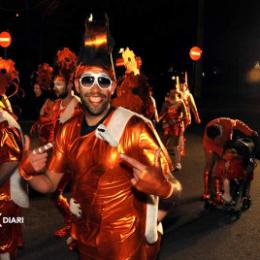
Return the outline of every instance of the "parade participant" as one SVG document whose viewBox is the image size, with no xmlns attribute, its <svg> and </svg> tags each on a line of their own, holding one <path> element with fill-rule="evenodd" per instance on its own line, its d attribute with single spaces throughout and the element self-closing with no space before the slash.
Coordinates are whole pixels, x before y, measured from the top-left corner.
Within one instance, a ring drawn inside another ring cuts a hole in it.
<svg viewBox="0 0 260 260">
<path fill-rule="evenodd" d="M 51 141 L 50 138 L 51 133 L 52 125 L 53 110 L 54 100 L 51 87 L 53 78 L 53 68 L 49 64 L 46 63 L 38 65 L 38 69 L 36 73 L 36 77 L 34 87 L 34 92 L 36 97 L 36 101 L 37 105 L 36 109 L 39 113 L 39 117 L 37 121 L 33 124 L 30 131 L 31 135 L 37 132 L 39 137 L 39 143 L 42 145 L 47 143 Z M 38 111 L 37 107 L 41 110 Z"/>
<path fill-rule="evenodd" d="M 144 259 L 150 260 L 155 259 L 159 249 L 160 239 L 157 230 L 157 209 L 158 197 L 166 199 L 176 195 L 181 189 L 181 185 L 171 174 L 172 167 L 166 150 L 162 145 L 150 122 L 131 111 L 121 108 L 113 109 L 110 104 L 112 95 L 117 87 L 111 59 L 112 45 L 111 35 L 108 34 L 108 19 L 104 27 L 92 20 L 87 20 L 84 44 L 78 58 L 78 65 L 75 77 L 75 86 L 82 100 L 83 112 L 65 123 L 56 136 L 53 154 L 46 174 L 37 176 L 25 167 L 23 169 L 31 186 L 41 192 L 47 192 L 54 191 L 63 175 L 64 168 L 70 168 L 72 172 L 72 194 L 71 209 L 79 218 L 76 222 L 76 236 L 81 259 Z"/>
<path fill-rule="evenodd" d="M 23 138 L 20 126 L 16 121 L 16 117 L 5 106 L 0 108 L 0 209 L 1 217 L 21 217 L 21 207 L 28 207 L 28 198 L 20 183 L 21 179 L 18 173 L 12 174 L 21 159 Z M 22 230 L 21 224 L 9 223 L 5 223 L 0 222 L 0 259 L 16 259 L 17 248 L 22 241 Z M 0 96 L 4 96 L 9 86 L 14 85 L 18 88 L 19 77 L 14 65 L 16 64 L 11 59 L 5 60 L 0 57 Z"/>
<path fill-rule="evenodd" d="M 135 56 L 134 52 L 127 47 L 125 50 L 121 48 L 122 58 L 117 59 L 116 66 L 125 66 L 125 75 L 118 80 L 117 97 L 112 100 L 112 105 L 116 107 L 121 106 L 130 110 L 137 113 L 141 114 L 150 119 L 153 119 L 155 115 L 154 99 L 152 99 L 150 91 L 151 91 L 151 87 L 148 82 L 148 78 L 144 74 L 140 72 L 140 68 L 142 63 L 141 58 Z"/>
<path fill-rule="evenodd" d="M 42 63 L 44 64 L 39 64 L 36 71 L 34 71 L 31 75 L 31 83 L 33 90 L 34 94 L 34 98 L 32 100 L 32 104 L 35 109 L 30 113 L 33 119 L 36 120 L 40 117 L 39 116 L 43 114 L 44 106 L 46 102 L 53 101 L 54 97 L 52 89 L 53 73 L 53 68 L 47 63 Z"/>
<path fill-rule="evenodd" d="M 74 72 L 76 65 L 76 61 L 77 59 L 75 54 L 67 48 L 58 51 L 57 54 L 56 63 L 58 68 L 58 72 L 54 79 L 54 92 L 57 98 L 54 103 L 53 110 L 53 115 L 52 120 L 53 124 L 51 140 L 53 142 L 55 134 L 60 126 L 68 120 L 79 112 L 80 103 L 80 99 L 74 94 L 73 87 L 73 82 Z"/>
<path fill-rule="evenodd" d="M 72 89 L 73 85 L 73 75 L 75 68 L 77 59 L 75 54 L 67 48 L 63 48 L 57 52 L 56 61 L 57 70 L 58 70 L 57 74 L 54 78 L 54 91 L 57 98 L 54 102 L 52 107 L 51 128 L 49 142 L 54 142 L 56 134 L 61 126 L 68 120 L 74 116 L 81 112 L 80 107 L 80 101 L 78 97 L 74 95 L 74 93 Z M 63 216 L 65 221 L 65 225 L 55 231 L 54 235 L 58 237 L 63 237 L 70 233 L 72 219 L 67 199 L 64 195 L 64 191 L 71 179 L 70 174 L 64 174 L 64 176 L 60 182 L 56 190 L 52 195 L 52 200 L 59 211 Z"/>
<path fill-rule="evenodd" d="M 151 104 L 147 107 L 146 112 L 146 117 L 153 121 L 155 124 L 158 123 L 159 123 L 159 117 L 157 107 L 156 101 L 154 97 L 153 96 L 153 92 L 151 88 L 149 90 L 149 97 L 151 101 Z"/>
<path fill-rule="evenodd" d="M 160 117 L 164 119 L 162 121 L 163 135 L 164 141 L 166 145 L 168 151 L 173 154 L 175 170 L 182 170 L 181 160 L 180 145 L 179 147 L 180 142 L 180 138 L 182 137 L 184 129 L 184 125 L 187 120 L 187 115 L 186 108 L 184 102 L 181 97 L 181 93 L 175 89 L 171 89 L 168 98 L 166 95 L 165 102 L 163 106 Z"/>
<path fill-rule="evenodd" d="M 179 89 L 181 93 L 186 107 L 187 115 L 187 120 L 186 124 L 188 124 L 184 127 L 186 127 L 191 124 L 191 112 L 192 112 L 196 123 L 199 124 L 201 123 L 200 117 L 198 111 L 194 98 L 189 89 L 188 84 L 187 72 L 185 72 L 185 79 L 181 78 L 180 77 L 180 82 Z"/>
<path fill-rule="evenodd" d="M 193 96 L 190 91 L 188 85 L 188 75 L 186 71 L 185 73 L 185 78 L 180 78 L 180 80 L 178 86 L 180 87 L 178 87 L 182 95 L 182 98 L 186 107 L 187 115 L 187 120 L 185 125 L 184 126 L 184 130 L 183 134 L 180 139 L 180 150 L 182 155 L 186 154 L 185 153 L 185 140 L 186 142 L 185 135 L 185 131 L 187 128 L 191 123 L 192 116 L 191 118 L 191 112 L 192 112 L 195 119 L 195 122 L 198 124 L 202 123 L 201 122 L 197 107 Z"/>
<path fill-rule="evenodd" d="M 0 57 L 0 66 L 1 71 L 0 76 L 0 83 L 2 87 L 0 94 L 0 108 L 2 108 L 12 113 L 13 111 L 11 104 L 9 100 L 10 97 L 16 95 L 20 88 L 19 87 L 19 76 L 14 66 L 16 64 L 10 59 L 6 60 Z M 11 86 L 15 87 L 13 93 L 8 96 L 6 94 L 6 90 Z"/>
<path fill-rule="evenodd" d="M 211 120 L 207 125 L 204 132 L 203 141 L 203 145 L 205 157 L 206 162 L 204 172 L 204 192 L 202 196 L 203 199 L 210 199 L 210 188 L 209 186 L 211 177 L 215 175 L 214 171 L 216 163 L 218 162 L 223 152 L 223 148 L 227 141 L 232 140 L 234 130 L 238 131 L 247 136 L 253 136 L 257 135 L 257 132 L 253 130 L 247 125 L 243 122 L 237 119 L 225 118 L 226 117 L 222 117 Z M 216 187 L 218 184 L 216 181 Z M 218 190 L 218 187 L 215 188 Z"/>
</svg>

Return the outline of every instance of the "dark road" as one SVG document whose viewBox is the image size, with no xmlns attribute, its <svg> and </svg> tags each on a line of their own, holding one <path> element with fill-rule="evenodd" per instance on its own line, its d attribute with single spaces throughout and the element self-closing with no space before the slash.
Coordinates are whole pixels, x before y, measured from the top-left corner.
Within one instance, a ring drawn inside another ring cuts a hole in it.
<svg viewBox="0 0 260 260">
<path fill-rule="evenodd" d="M 183 183 L 183 193 L 179 202 L 172 210 L 164 222 L 164 233 L 160 256 L 159 260 L 182 260 L 205 259 L 209 260 L 232 259 L 240 260 L 249 259 L 251 260 L 260 259 L 260 227 L 259 223 L 260 209 L 260 167 L 256 167 L 255 176 L 251 189 L 252 207 L 248 210 L 243 212 L 239 220 L 231 224 L 227 224 L 227 216 L 221 212 L 216 210 L 211 211 L 205 210 L 203 202 L 199 199 L 203 189 L 202 176 L 204 164 L 204 159 L 202 147 L 202 134 L 203 126 L 194 126 L 187 130 L 187 154 L 183 162 L 183 170 L 176 173 L 177 178 Z M 24 211 L 25 218 L 24 233 L 24 247 L 19 252 L 19 259 L 23 260 L 68 259 L 77 259 L 77 255 L 67 251 L 65 243 L 65 239 L 54 238 L 52 234 L 54 230 L 62 224 L 62 219 L 52 204 L 47 196 L 33 196 L 30 209 Z M 251 117 L 236 110 L 232 114 L 250 123 L 248 124 L 258 130 L 259 128 L 254 118 L 259 117 L 256 113 Z M 208 113 L 203 112 L 204 122 L 212 116 Z"/>
</svg>

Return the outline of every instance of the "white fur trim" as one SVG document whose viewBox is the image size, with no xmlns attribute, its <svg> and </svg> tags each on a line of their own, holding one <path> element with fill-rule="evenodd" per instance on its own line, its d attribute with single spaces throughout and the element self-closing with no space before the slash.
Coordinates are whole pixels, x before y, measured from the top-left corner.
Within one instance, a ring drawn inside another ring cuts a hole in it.
<svg viewBox="0 0 260 260">
<path fill-rule="evenodd" d="M 102 124 L 100 124 L 97 128 L 95 132 L 96 137 L 102 140 L 104 140 L 109 143 L 112 147 L 116 147 L 118 146 L 118 142 L 113 135 L 111 135 L 107 128 Z"/>
<path fill-rule="evenodd" d="M 163 235 L 164 231 L 163 233 L 163 226 L 161 222 L 159 222 L 158 226 L 157 224 L 157 229 L 160 234 Z"/>
<path fill-rule="evenodd" d="M 69 206 L 70 204 L 70 209 L 71 213 L 79 218 L 83 217 L 82 216 L 82 212 L 80 206 L 80 204 L 76 202 L 77 201 L 73 199 L 75 198 L 71 198 L 70 201 Z"/>
<path fill-rule="evenodd" d="M 17 168 L 10 178 L 10 189 L 11 199 L 14 203 L 20 207 L 25 208 L 29 208 L 29 198 L 27 192 L 28 185 L 26 183 L 21 177 Z"/>
<path fill-rule="evenodd" d="M 59 119 L 59 120 L 62 124 L 64 123 L 72 117 L 74 113 L 75 109 L 75 108 L 78 104 L 79 102 L 78 100 L 74 95 L 73 98 L 66 107 L 64 111 L 60 114 Z"/>
<path fill-rule="evenodd" d="M 100 124 L 96 130 L 96 134 L 97 138 L 107 141 L 112 147 L 117 147 L 120 141 L 122 135 L 125 129 L 125 127 L 129 120 L 133 116 L 137 116 L 143 119 L 149 126 L 149 127 L 153 129 L 153 126 L 150 120 L 139 114 L 133 112 L 129 110 L 122 107 L 118 107 L 114 112 L 107 126 Z M 158 238 L 158 228 L 161 234 L 162 232 L 163 234 L 162 225 L 157 225 L 158 213 L 158 209 L 159 197 L 154 195 L 147 195 L 146 219 L 145 237 L 148 243 L 152 244 L 156 242 Z M 161 142 L 157 134 L 156 138 L 158 141 L 161 147 Z"/>
<path fill-rule="evenodd" d="M 27 185 L 24 181 L 19 174 L 19 172 L 17 168 L 10 178 L 10 192 L 11 200 L 17 205 L 24 208 L 28 208 L 29 206 L 29 198 L 27 192 Z M 13 117 L 8 112 L 4 110 L 0 110 L 0 122 L 7 121 L 10 126 L 18 129 L 20 133 L 23 143 L 23 136 L 22 131 L 19 125 Z"/>
<path fill-rule="evenodd" d="M 0 260 L 11 260 L 10 255 L 10 253 L 8 252 L 4 253 L 1 253 L 0 256 Z"/>
<path fill-rule="evenodd" d="M 148 195 L 147 197 L 146 216 L 146 222 L 145 233 L 146 241 L 150 244 L 152 244 L 156 242 L 158 238 L 158 230 L 157 225 L 158 213 L 158 209 L 159 197 L 154 195 Z"/>
</svg>

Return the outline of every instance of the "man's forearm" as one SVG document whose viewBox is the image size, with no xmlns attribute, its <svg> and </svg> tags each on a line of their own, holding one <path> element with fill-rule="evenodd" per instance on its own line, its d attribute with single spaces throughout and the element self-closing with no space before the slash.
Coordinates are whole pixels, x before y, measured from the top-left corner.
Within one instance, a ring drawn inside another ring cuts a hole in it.
<svg viewBox="0 0 260 260">
<path fill-rule="evenodd" d="M 28 181 L 29 185 L 35 190 L 41 193 L 49 193 L 55 191 L 55 186 L 47 174 L 41 174 L 43 175 L 38 175 L 33 177 L 29 180 Z"/>
</svg>

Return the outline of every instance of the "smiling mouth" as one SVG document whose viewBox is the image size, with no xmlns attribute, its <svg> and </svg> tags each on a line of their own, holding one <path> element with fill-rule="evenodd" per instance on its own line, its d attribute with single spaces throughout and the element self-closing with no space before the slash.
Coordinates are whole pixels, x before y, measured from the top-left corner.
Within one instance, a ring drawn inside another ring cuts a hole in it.
<svg viewBox="0 0 260 260">
<path fill-rule="evenodd" d="M 99 96 L 90 96 L 89 99 L 90 102 L 93 103 L 101 103 L 103 100 L 103 98 Z"/>
</svg>

